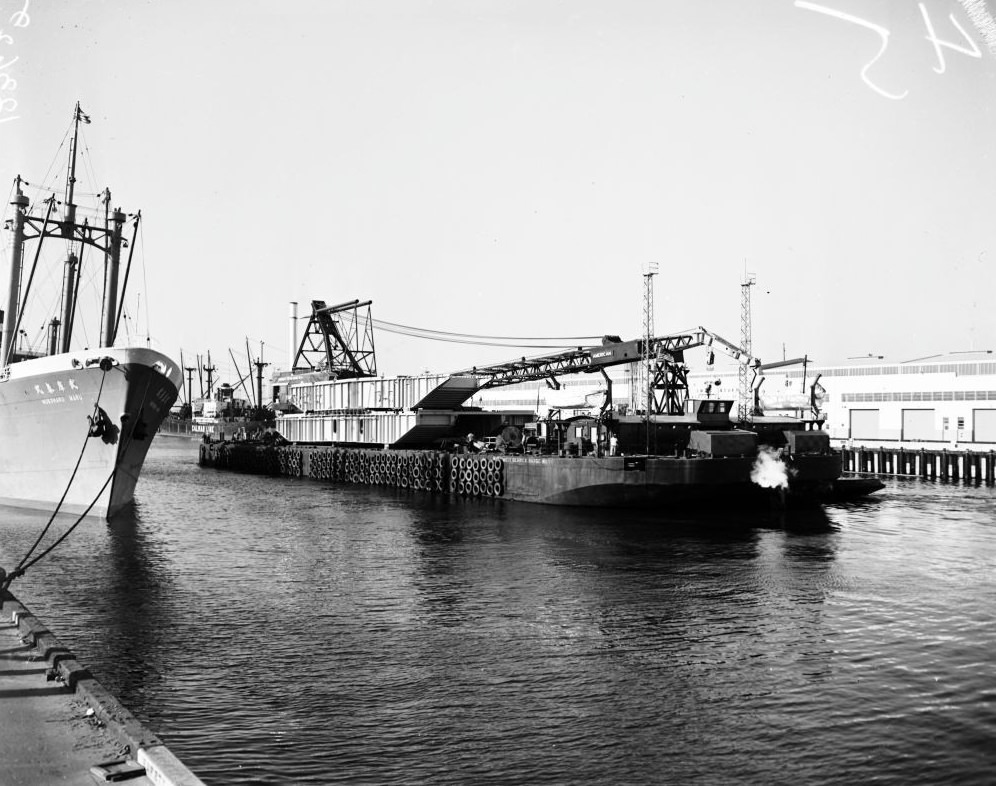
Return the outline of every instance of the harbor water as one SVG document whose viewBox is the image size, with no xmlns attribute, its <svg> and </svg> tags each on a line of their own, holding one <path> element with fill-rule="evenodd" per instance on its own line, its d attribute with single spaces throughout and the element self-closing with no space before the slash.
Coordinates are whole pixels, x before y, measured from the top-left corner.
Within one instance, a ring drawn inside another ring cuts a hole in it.
<svg viewBox="0 0 996 786">
<path fill-rule="evenodd" d="M 13 589 L 97 677 L 197 774 L 210 784 L 369 783 L 373 784 L 912 783 L 991 783 L 996 768 L 996 494 L 992 488 L 895 478 L 872 501 L 827 507 L 823 512 L 662 516 L 437 497 L 421 492 L 234 474 L 197 467 L 197 443 L 159 438 L 149 454 L 132 518 L 112 524 L 90 519 L 49 557 L 16 582 Z M 0 566 L 12 568 L 47 520 L 41 513 L 0 509 Z"/>
</svg>

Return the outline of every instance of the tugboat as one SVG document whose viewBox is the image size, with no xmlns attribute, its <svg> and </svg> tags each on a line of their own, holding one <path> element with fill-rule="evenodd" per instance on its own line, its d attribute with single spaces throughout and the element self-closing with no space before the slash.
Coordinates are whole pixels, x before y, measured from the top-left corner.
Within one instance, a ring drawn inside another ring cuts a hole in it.
<svg viewBox="0 0 996 786">
<path fill-rule="evenodd" d="M 4 225 L 12 234 L 8 297 L 3 318 L 0 363 L 0 504 L 103 516 L 109 519 L 128 508 L 151 442 L 177 396 L 183 379 L 179 366 L 166 355 L 146 347 L 118 345 L 118 332 L 141 213 L 128 216 L 118 208 L 112 208 L 109 189 L 102 194 L 102 204 L 91 210 L 77 205 L 75 191 L 80 125 L 91 121 L 75 104 L 66 189 L 61 202 L 55 193 L 40 190 L 33 203 L 24 192 L 29 185 L 20 175 L 14 179 L 13 215 Z M 23 347 L 18 340 L 24 334 L 43 243 L 65 248 L 61 302 L 58 313 L 45 316 L 47 327 L 44 350 Z M 98 348 L 77 348 L 73 342 L 83 265 L 102 267 L 104 281 Z M 130 243 L 124 236 L 126 223 L 133 225 Z M 122 249 L 129 250 L 122 272 Z"/>
</svg>

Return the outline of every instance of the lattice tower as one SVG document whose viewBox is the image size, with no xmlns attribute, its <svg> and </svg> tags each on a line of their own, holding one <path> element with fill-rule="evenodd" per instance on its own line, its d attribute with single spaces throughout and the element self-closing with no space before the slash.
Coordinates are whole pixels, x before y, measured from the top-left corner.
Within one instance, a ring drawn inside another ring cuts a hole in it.
<svg viewBox="0 0 996 786">
<path fill-rule="evenodd" d="M 653 278 L 657 273 L 659 266 L 655 263 L 650 263 L 644 274 L 644 297 L 643 308 L 644 330 L 642 355 L 640 388 L 643 393 L 643 404 L 645 416 L 648 421 L 653 408 L 653 393 L 651 387 L 651 381 L 653 377 L 653 367 L 652 340 L 654 336 L 654 301 Z"/>
<path fill-rule="evenodd" d="M 752 274 L 746 274 L 742 284 L 741 325 L 741 348 L 747 356 L 751 356 L 752 350 L 751 288 L 756 282 L 756 277 Z M 739 394 L 738 417 L 741 422 L 749 421 L 753 413 L 752 394 L 752 380 L 749 368 L 742 363 L 739 368 Z"/>
</svg>

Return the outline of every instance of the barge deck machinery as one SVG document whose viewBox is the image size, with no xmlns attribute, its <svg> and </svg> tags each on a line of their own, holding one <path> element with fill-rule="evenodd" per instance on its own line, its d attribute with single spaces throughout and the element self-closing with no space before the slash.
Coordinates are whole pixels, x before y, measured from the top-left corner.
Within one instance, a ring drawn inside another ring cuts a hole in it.
<svg viewBox="0 0 996 786">
<path fill-rule="evenodd" d="M 277 439 L 284 458 L 267 464 L 297 475 L 357 482 L 417 485 L 413 467 L 425 465 L 424 486 L 432 490 L 551 504 L 654 507 L 684 503 L 819 502 L 844 495 L 860 495 L 876 489 L 842 480 L 840 454 L 832 450 L 816 409 L 810 419 L 764 416 L 757 403 L 765 367 L 760 361 L 706 328 L 631 342 L 607 336 L 600 345 L 462 370 L 453 374 L 387 378 L 376 376 L 370 302 L 351 301 L 331 307 L 313 300 L 311 320 L 299 345 L 295 335 L 294 371 L 274 379 Z M 600 373 L 605 385 L 604 401 L 595 411 L 573 416 L 558 410 L 539 420 L 535 411 L 489 411 L 465 403 L 486 389 L 539 380 L 557 389 L 563 375 Z M 689 399 L 684 352 L 697 348 L 725 353 L 754 372 L 753 396 L 746 421 L 734 421 L 732 399 Z M 650 356 L 648 410 L 634 412 L 613 402 L 610 366 L 635 363 Z M 233 459 L 220 448 L 202 448 L 202 463 L 233 467 Z"/>
</svg>

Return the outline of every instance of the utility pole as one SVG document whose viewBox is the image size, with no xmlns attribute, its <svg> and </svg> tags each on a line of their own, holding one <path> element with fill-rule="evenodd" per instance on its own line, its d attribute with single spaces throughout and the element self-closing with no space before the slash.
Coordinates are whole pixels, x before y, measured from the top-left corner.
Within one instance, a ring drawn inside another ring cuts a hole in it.
<svg viewBox="0 0 996 786">
<path fill-rule="evenodd" d="M 751 303 L 751 288 L 756 282 L 756 275 L 747 272 L 741 284 L 742 296 L 741 321 L 741 348 L 748 357 L 752 356 L 752 326 Z M 753 412 L 752 389 L 752 380 L 749 369 L 742 363 L 739 368 L 739 391 L 738 420 L 742 423 L 748 423 Z"/>
</svg>

